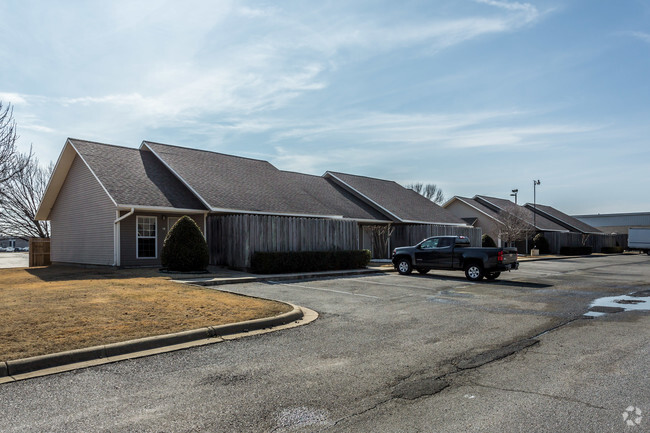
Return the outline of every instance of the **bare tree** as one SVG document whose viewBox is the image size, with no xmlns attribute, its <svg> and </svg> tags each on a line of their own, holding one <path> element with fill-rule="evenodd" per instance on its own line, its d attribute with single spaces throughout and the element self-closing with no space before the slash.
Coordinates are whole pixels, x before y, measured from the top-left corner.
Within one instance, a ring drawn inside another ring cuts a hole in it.
<svg viewBox="0 0 650 433">
<path fill-rule="evenodd" d="M 530 220 L 530 215 L 524 207 L 513 205 L 501 211 L 498 216 L 501 223 L 500 230 L 500 237 L 502 240 L 510 245 L 517 241 L 523 241 L 529 238 L 535 231 L 535 229 Z"/>
<path fill-rule="evenodd" d="M 17 139 L 16 126 L 13 116 L 13 109 L 9 103 L 3 110 L 3 105 L 0 100 L 0 191 L 6 182 L 24 170 L 29 163 L 32 155 L 31 151 L 27 154 L 22 154 L 17 151 L 15 143 Z"/>
<path fill-rule="evenodd" d="M 37 237 L 46 238 L 50 236 L 50 229 L 49 222 L 33 220 L 37 211 L 48 184 L 49 179 L 55 166 L 51 163 L 45 168 L 40 166 L 37 158 L 29 157 L 29 164 L 6 182 L 0 192 L 0 234 L 27 239 L 31 237 Z"/>
<path fill-rule="evenodd" d="M 385 259 L 389 254 L 388 247 L 388 243 L 391 235 L 394 229 L 391 224 L 386 225 L 376 225 L 368 226 L 368 230 L 370 230 L 371 234 L 372 250 L 373 258 L 378 259 Z"/>
<path fill-rule="evenodd" d="M 411 189 L 437 204 L 441 204 L 446 200 L 442 191 L 437 185 L 433 184 L 424 184 L 420 182 L 416 182 L 418 183 L 409 184 L 405 186 L 407 189 Z"/>
</svg>

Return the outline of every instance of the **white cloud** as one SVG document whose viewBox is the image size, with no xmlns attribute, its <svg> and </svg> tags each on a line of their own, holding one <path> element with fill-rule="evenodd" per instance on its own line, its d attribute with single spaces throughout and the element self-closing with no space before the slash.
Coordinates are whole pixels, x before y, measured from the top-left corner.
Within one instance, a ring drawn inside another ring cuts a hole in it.
<svg viewBox="0 0 650 433">
<path fill-rule="evenodd" d="M 628 34 L 638 39 L 644 41 L 642 42 L 650 43 L 650 35 L 649 33 L 641 32 L 636 32 L 632 31 L 634 32 L 628 32 Z"/>
<path fill-rule="evenodd" d="M 17 105 L 27 105 L 27 100 L 21 95 L 16 93 L 12 93 L 0 92 L 0 101 L 4 105 L 8 104 Z"/>
</svg>

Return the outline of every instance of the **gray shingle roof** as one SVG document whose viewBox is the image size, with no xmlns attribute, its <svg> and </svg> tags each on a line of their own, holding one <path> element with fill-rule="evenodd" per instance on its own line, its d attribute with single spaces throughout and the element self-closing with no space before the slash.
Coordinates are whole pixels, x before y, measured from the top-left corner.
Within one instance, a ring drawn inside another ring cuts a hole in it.
<svg viewBox="0 0 650 433">
<path fill-rule="evenodd" d="M 534 221 L 538 230 L 545 231 L 561 231 L 566 232 L 568 229 L 548 219 L 541 215 L 534 216 L 533 211 L 523 206 L 517 205 L 509 200 L 492 197 L 478 195 L 473 198 L 487 207 L 492 206 L 498 210 L 502 210 L 507 212 L 512 209 L 517 208 L 519 213 L 523 215 L 525 220 L 532 225 Z"/>
<path fill-rule="evenodd" d="M 327 172 L 326 175 L 348 187 L 380 206 L 404 222 L 421 222 L 443 224 L 452 224 L 467 225 L 464 221 L 457 217 L 447 210 L 429 200 L 412 190 L 405 188 L 393 181 L 379 179 L 336 172 Z"/>
<path fill-rule="evenodd" d="M 171 173 L 160 162 L 153 154 L 135 149 L 75 139 L 69 139 L 71 143 L 118 205 L 148 206 L 155 207 L 170 207 L 182 209 L 205 209 L 201 202 Z"/>
<path fill-rule="evenodd" d="M 499 221 L 499 217 L 498 212 L 493 207 L 489 207 L 482 203 L 472 198 L 456 196 L 454 198 L 463 202 L 466 204 L 475 208 L 479 211 L 487 215 L 491 218 L 495 220 Z"/>
<path fill-rule="evenodd" d="M 149 142 L 142 143 L 152 150 L 159 157 L 215 210 L 329 216 L 341 216 L 346 218 L 380 220 L 387 220 L 385 216 L 322 177 L 279 170 L 267 161 L 257 160 L 218 153 Z"/>
<path fill-rule="evenodd" d="M 534 205 L 528 202 L 525 206 L 529 209 L 533 210 L 535 208 L 538 214 L 544 216 L 548 216 L 548 219 L 555 220 L 568 229 L 573 232 L 590 233 L 603 233 L 596 228 L 562 212 L 550 206 L 542 205 L 538 204 Z"/>
</svg>

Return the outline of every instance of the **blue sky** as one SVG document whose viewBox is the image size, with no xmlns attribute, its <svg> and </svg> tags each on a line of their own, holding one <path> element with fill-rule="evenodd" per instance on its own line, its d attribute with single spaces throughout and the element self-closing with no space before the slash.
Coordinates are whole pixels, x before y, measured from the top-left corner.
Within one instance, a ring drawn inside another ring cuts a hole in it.
<svg viewBox="0 0 650 433">
<path fill-rule="evenodd" d="M 3 0 L 0 4 L 0 101 L 13 103 L 22 151 L 32 146 L 42 163 L 57 159 L 67 136 L 132 147 L 149 140 L 268 160 L 279 168 L 319 175 L 330 170 L 390 179 L 403 183 L 418 181 L 440 185 L 447 197 L 480 194 L 508 198 L 512 188 L 519 188 L 519 203 L 533 202 L 533 179 L 541 179 L 536 200 L 571 214 L 650 211 L 650 3 L 644 1 L 545 0 L 525 2 L 486 0 L 416 1 L 240 1 L 55 1 Z"/>
</svg>

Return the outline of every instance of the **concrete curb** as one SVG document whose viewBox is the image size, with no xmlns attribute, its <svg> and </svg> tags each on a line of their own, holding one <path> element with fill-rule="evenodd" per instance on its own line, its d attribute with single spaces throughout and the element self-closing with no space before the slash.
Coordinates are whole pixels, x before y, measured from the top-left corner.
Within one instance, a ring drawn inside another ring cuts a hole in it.
<svg viewBox="0 0 650 433">
<path fill-rule="evenodd" d="M 521 257 L 517 260 L 521 263 L 523 262 L 538 261 L 563 260 L 579 258 L 597 258 L 608 257 L 613 256 L 618 254 L 607 254 L 593 253 L 595 254 L 587 255 L 561 256 L 557 255 L 543 256 L 531 256 Z"/>
<path fill-rule="evenodd" d="M 303 319 L 304 313 L 300 307 L 290 304 L 293 307 L 291 311 L 269 318 L 255 319 L 247 321 L 203 328 L 187 331 L 144 338 L 63 352 L 38 356 L 16 360 L 0 362 L 0 384 L 2 379 L 17 375 L 22 375 L 42 370 L 106 358 L 112 358 L 123 355 L 208 339 L 223 340 L 219 337 L 276 327 Z"/>
</svg>

